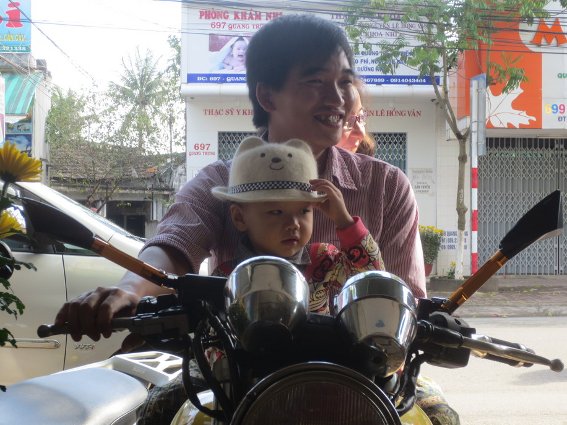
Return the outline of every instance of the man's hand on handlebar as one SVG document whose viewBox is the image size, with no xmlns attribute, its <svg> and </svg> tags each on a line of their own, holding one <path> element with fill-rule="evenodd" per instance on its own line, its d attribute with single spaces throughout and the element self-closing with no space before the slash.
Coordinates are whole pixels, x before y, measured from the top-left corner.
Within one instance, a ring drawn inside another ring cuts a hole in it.
<svg viewBox="0 0 567 425">
<path fill-rule="evenodd" d="M 70 334 L 74 341 L 79 341 L 83 335 L 86 335 L 95 341 L 99 340 L 101 335 L 107 338 L 112 334 L 111 321 L 113 317 L 119 313 L 122 315 L 134 315 L 136 307 L 141 297 L 133 292 L 127 291 L 119 287 L 100 287 L 95 290 L 83 294 L 73 300 L 65 303 L 58 313 L 55 319 L 55 325 L 62 326 L 67 325 Z"/>
<path fill-rule="evenodd" d="M 73 340 L 79 341 L 82 335 L 86 335 L 95 341 L 99 340 L 101 335 L 107 338 L 111 336 L 112 332 L 111 320 L 115 317 L 134 315 L 138 304 L 141 298 L 148 295 L 155 296 L 172 292 L 170 290 L 158 286 L 128 271 L 117 286 L 109 287 L 100 287 L 92 291 L 87 292 L 64 304 L 57 314 L 54 324 L 61 327 L 66 326 Z M 185 259 L 180 257 L 179 253 L 171 248 L 166 248 L 151 246 L 140 252 L 139 259 L 160 269 L 171 273 L 182 274 L 190 272 L 190 268 Z"/>
</svg>

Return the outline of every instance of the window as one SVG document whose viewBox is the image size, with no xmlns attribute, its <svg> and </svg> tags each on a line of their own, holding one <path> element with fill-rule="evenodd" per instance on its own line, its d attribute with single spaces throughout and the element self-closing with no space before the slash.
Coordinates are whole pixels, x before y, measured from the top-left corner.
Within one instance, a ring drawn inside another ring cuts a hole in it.
<svg viewBox="0 0 567 425">
<path fill-rule="evenodd" d="M 241 141 L 245 138 L 251 136 L 256 136 L 259 134 L 255 132 L 218 132 L 218 139 L 219 153 L 218 160 L 229 160 L 233 158 L 236 151 Z"/>
<path fill-rule="evenodd" d="M 376 142 L 375 157 L 398 167 L 405 173 L 407 174 L 407 133 L 371 133 Z"/>
</svg>

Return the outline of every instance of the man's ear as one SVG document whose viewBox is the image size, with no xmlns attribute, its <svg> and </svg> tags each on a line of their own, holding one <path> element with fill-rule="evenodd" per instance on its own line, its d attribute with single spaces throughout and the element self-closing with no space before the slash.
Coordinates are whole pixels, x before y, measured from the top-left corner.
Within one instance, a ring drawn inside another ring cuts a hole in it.
<svg viewBox="0 0 567 425">
<path fill-rule="evenodd" d="M 230 205 L 230 213 L 232 221 L 237 230 L 241 232 L 244 232 L 248 230 L 248 227 L 245 220 L 243 211 L 243 207 L 238 204 L 234 203 Z"/>
<path fill-rule="evenodd" d="M 259 103 L 262 108 L 267 112 L 272 112 L 276 109 L 272 99 L 273 89 L 267 85 L 263 83 L 257 83 L 256 88 L 256 96 Z"/>
</svg>

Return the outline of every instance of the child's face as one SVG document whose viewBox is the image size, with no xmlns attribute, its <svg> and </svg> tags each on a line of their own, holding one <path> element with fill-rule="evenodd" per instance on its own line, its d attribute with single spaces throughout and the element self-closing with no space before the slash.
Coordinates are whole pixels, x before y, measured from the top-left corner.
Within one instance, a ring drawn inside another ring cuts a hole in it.
<svg viewBox="0 0 567 425">
<path fill-rule="evenodd" d="M 272 202 L 237 204 L 232 204 L 230 209 L 233 222 L 239 231 L 246 232 L 255 250 L 260 254 L 277 256 L 287 258 L 297 254 L 308 242 L 312 234 L 313 216 L 313 208 L 311 202 Z"/>
<path fill-rule="evenodd" d="M 246 53 L 247 49 L 247 45 L 245 41 L 241 40 L 235 42 L 232 48 L 232 55 L 236 60 L 244 62 L 245 60 Z"/>
</svg>

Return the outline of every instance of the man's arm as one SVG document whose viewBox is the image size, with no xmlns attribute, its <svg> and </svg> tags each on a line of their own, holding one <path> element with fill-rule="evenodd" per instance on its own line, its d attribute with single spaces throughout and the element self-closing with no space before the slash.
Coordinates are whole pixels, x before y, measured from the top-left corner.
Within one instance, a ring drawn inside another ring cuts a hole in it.
<svg viewBox="0 0 567 425">
<path fill-rule="evenodd" d="M 402 278 L 409 286 L 416 298 L 426 298 L 426 284 L 424 268 L 423 254 L 418 230 L 419 218 L 417 203 L 409 181 L 405 175 L 398 169 L 392 167 L 387 177 L 383 222 L 383 231 L 379 243 L 386 270 Z"/>
<path fill-rule="evenodd" d="M 155 296 L 172 292 L 152 283 L 131 272 L 127 272 L 116 287 L 99 287 L 92 291 L 87 292 L 72 300 L 65 303 L 56 316 L 55 324 L 60 326 L 67 324 L 73 340 L 79 341 L 82 335 L 86 335 L 97 342 L 101 335 L 108 337 L 112 334 L 111 323 L 112 318 L 117 315 L 133 315 L 141 298 L 145 296 Z M 176 274 L 184 274 L 190 272 L 191 268 L 182 255 L 172 248 L 166 247 L 151 246 L 140 252 L 139 259 L 159 269 Z"/>
<path fill-rule="evenodd" d="M 210 193 L 210 188 L 214 186 L 225 185 L 228 178 L 228 165 L 219 162 L 204 168 L 201 173 L 185 185 L 177 195 L 176 200 L 158 227 L 158 234 L 149 240 L 139 255 L 139 259 L 159 269 L 176 274 L 184 274 L 197 269 L 215 243 L 216 234 L 223 231 L 224 210 L 221 202 L 214 199 Z M 138 303 L 143 296 L 164 294 L 169 292 L 132 273 L 126 273 L 117 286 L 111 287 L 101 287 L 83 294 L 63 305 L 56 317 L 55 324 L 60 325 L 67 324 L 74 340 L 78 341 L 82 335 L 87 335 L 96 341 L 102 335 L 108 338 L 111 334 L 111 320 L 113 316 L 134 314 Z"/>
</svg>

